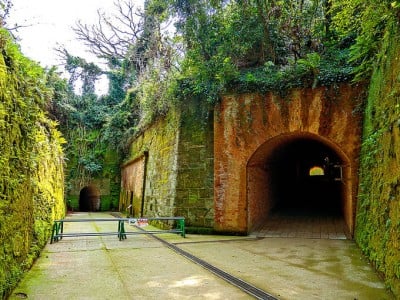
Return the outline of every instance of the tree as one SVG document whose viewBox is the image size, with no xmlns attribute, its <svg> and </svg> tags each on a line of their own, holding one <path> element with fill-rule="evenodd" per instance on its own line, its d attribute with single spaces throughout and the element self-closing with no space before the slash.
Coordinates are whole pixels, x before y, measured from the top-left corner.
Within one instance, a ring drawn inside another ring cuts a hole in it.
<svg viewBox="0 0 400 300">
<path fill-rule="evenodd" d="M 12 5 L 12 4 L 10 0 L 0 0 L 0 25 L 1 27 L 5 27 L 6 23 L 6 20 L 9 15 Z"/>
<path fill-rule="evenodd" d="M 103 58 L 110 62 L 116 59 L 121 60 L 125 59 L 129 50 L 139 39 L 143 31 L 143 25 L 144 19 L 142 11 L 135 7 L 132 0 L 118 0 L 114 3 L 116 10 L 116 14 L 108 15 L 100 10 L 98 10 L 98 19 L 97 24 L 89 25 L 85 24 L 81 21 L 78 21 L 73 29 L 78 39 L 82 41 L 87 46 L 89 50 L 99 58 Z"/>
<path fill-rule="evenodd" d="M 338 36 L 344 41 L 351 40 L 351 61 L 358 65 L 355 70 L 356 74 L 356 80 L 368 79 L 372 71 L 383 37 L 388 24 L 392 22 L 399 22 L 400 18 L 400 1 L 394 1 L 390 0 L 378 1 L 368 0 L 364 1 L 356 0 L 336 0 L 331 2 L 331 13 L 333 26 Z"/>
<path fill-rule="evenodd" d="M 85 95 L 91 94 L 95 94 L 95 84 L 99 77 L 104 74 L 104 71 L 94 63 L 89 63 L 83 58 L 71 55 L 65 48 L 63 49 L 56 49 L 64 62 L 63 63 L 66 70 L 69 74 L 69 84 L 73 89 L 78 80 L 82 83 L 82 94 Z"/>
<path fill-rule="evenodd" d="M 11 13 L 13 5 L 11 0 L 0 0 L 0 27 L 4 28 L 10 33 L 14 40 L 18 39 L 17 38 L 15 32 L 17 32 L 19 28 L 28 27 L 32 25 L 30 24 L 16 24 L 18 23 L 13 24 L 9 24 L 7 20 Z"/>
</svg>

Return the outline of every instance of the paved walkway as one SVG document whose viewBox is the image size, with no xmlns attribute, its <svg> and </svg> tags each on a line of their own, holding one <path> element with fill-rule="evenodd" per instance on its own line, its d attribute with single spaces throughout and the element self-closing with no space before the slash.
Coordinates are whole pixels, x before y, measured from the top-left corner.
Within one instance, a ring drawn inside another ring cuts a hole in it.
<svg viewBox="0 0 400 300">
<path fill-rule="evenodd" d="M 48 244 L 35 264 L 12 294 L 11 299 L 20 299 L 24 297 L 31 299 L 186 299 L 252 299 L 252 297 L 166 247 L 158 241 L 146 235 L 134 235 L 120 242 L 115 236 L 65 238 L 57 243 Z M 280 299 L 347 299 L 351 300 L 376 299 L 393 299 L 371 267 L 363 258 L 353 241 L 343 240 L 295 238 L 266 238 L 188 235 L 185 239 L 176 234 L 164 234 L 159 236 L 223 270 L 266 291 Z M 113 222 L 92 222 L 88 223 L 65 223 L 65 231 L 115 231 L 117 224 Z M 69 216 L 73 218 L 99 218 L 112 217 L 101 213 L 79 214 Z"/>
<path fill-rule="evenodd" d="M 253 233 L 259 237 L 303 238 L 310 239 L 341 239 L 345 240 L 351 237 L 347 230 L 345 222 L 342 216 L 334 216 L 336 215 L 329 216 L 293 214 L 284 214 L 272 214 L 267 221 L 258 231 Z"/>
</svg>

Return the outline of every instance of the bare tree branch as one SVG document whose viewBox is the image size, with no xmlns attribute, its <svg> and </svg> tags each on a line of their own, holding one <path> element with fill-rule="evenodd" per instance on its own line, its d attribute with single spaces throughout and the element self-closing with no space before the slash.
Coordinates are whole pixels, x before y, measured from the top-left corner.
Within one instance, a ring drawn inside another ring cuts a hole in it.
<svg viewBox="0 0 400 300">
<path fill-rule="evenodd" d="M 116 8 L 117 14 L 108 17 L 104 12 L 98 10 L 98 23 L 90 26 L 79 21 L 78 21 L 73 29 L 78 39 L 84 42 L 84 43 L 89 49 L 89 51 L 99 57 L 107 59 L 113 58 L 122 59 L 126 56 L 130 47 L 137 41 L 143 30 L 143 12 L 136 8 L 135 7 L 132 0 L 117 0 L 114 4 Z"/>
<path fill-rule="evenodd" d="M 7 17 L 9 16 L 11 8 L 13 6 L 10 0 L 0 0 L 0 26 L 5 27 Z"/>
<path fill-rule="evenodd" d="M 12 12 L 12 9 L 13 5 L 11 1 L 12 0 L 0 0 L 0 27 L 7 29 L 15 40 L 17 40 L 17 36 L 16 31 L 17 33 L 19 29 L 33 26 L 35 24 L 17 24 L 19 23 L 9 24 L 7 20 Z"/>
</svg>

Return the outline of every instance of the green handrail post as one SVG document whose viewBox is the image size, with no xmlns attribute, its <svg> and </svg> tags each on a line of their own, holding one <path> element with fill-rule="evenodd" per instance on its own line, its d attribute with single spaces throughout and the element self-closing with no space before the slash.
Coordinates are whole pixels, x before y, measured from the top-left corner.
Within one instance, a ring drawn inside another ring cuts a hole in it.
<svg viewBox="0 0 400 300">
<path fill-rule="evenodd" d="M 56 224 L 57 224 L 55 221 L 52 227 L 52 230 L 50 244 L 51 244 L 55 241 L 55 237 L 54 237 L 57 226 Z"/>
<path fill-rule="evenodd" d="M 118 223 L 118 236 L 120 241 L 127 238 L 125 233 L 124 222 L 123 220 L 119 220 Z"/>
<path fill-rule="evenodd" d="M 62 219 L 60 222 L 60 228 L 61 226 L 60 230 L 61 236 L 60 237 L 60 241 L 62 238 L 63 231 L 64 223 Z"/>
<path fill-rule="evenodd" d="M 58 220 L 55 220 L 52 229 L 52 231 L 50 243 L 56 242 L 62 239 L 63 227 L 63 222 Z"/>
<path fill-rule="evenodd" d="M 185 238 L 185 219 L 183 218 L 181 219 L 176 220 L 178 221 L 177 224 L 178 229 L 181 231 L 181 236 Z"/>
<path fill-rule="evenodd" d="M 121 225 L 120 224 L 120 220 L 118 220 L 117 236 L 120 240 L 120 229 Z"/>
</svg>

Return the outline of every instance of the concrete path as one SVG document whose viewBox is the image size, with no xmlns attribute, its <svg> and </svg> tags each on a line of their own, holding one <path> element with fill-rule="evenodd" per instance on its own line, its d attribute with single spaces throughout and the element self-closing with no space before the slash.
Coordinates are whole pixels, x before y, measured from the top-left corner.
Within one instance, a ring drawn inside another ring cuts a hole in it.
<svg viewBox="0 0 400 300">
<path fill-rule="evenodd" d="M 65 238 L 58 242 L 46 246 L 41 256 L 14 291 L 10 299 L 109 299 L 252 299 L 252 297 L 166 247 L 158 241 L 146 235 L 135 235 L 121 241 L 115 236 Z M 253 285 L 266 291 L 279 299 L 347 299 L 351 300 L 376 299 L 394 299 L 385 289 L 383 284 L 352 241 L 344 240 L 303 239 L 295 238 L 267 238 L 188 235 L 185 239 L 176 234 L 164 234 L 159 236 L 223 270 Z M 88 223 L 65 223 L 65 232 L 92 231 L 116 231 L 118 222 L 92 222 Z M 78 213 L 68 217 L 77 218 L 111 218 L 103 213 Z"/>
</svg>

